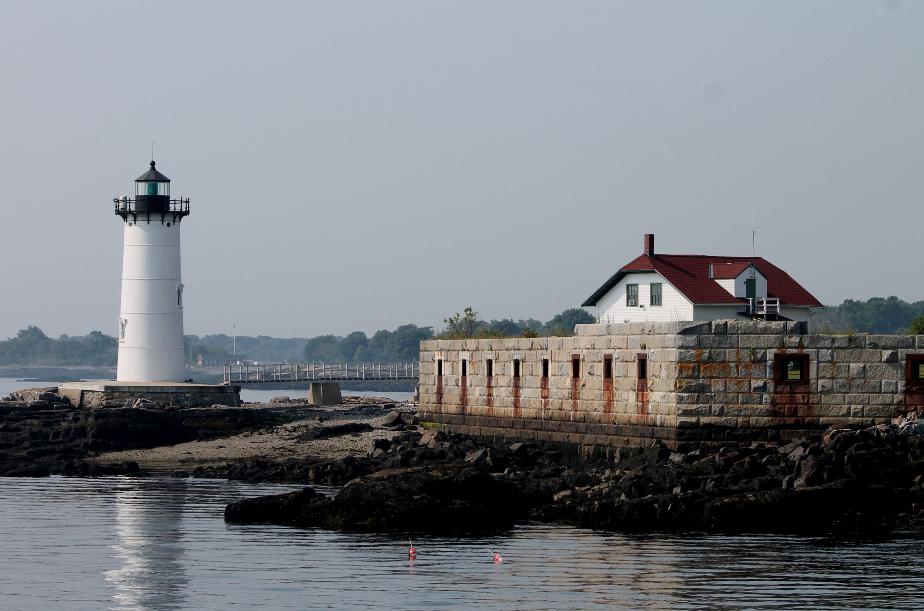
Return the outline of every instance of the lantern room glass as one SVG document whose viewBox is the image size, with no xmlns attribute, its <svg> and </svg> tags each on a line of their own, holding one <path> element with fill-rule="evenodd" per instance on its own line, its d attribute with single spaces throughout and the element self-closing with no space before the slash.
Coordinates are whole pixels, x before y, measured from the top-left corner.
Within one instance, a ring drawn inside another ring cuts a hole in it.
<svg viewBox="0 0 924 611">
<path fill-rule="evenodd" d="M 170 182 L 146 181 L 136 181 L 136 195 L 154 195 L 169 196 Z"/>
</svg>

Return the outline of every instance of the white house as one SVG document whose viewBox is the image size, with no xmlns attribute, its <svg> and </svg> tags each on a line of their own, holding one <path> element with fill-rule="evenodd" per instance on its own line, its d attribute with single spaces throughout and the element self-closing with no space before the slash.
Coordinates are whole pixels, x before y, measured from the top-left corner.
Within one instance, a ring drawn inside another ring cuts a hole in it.
<svg viewBox="0 0 924 611">
<path fill-rule="evenodd" d="M 645 234 L 643 254 L 627 264 L 609 279 L 582 304 L 602 322 L 687 321 L 703 321 L 723 319 L 749 319 L 758 318 L 780 320 L 807 321 L 812 308 L 824 307 L 819 301 L 782 270 L 760 257 L 734 257 L 656 254 L 654 248 L 654 234 Z"/>
</svg>

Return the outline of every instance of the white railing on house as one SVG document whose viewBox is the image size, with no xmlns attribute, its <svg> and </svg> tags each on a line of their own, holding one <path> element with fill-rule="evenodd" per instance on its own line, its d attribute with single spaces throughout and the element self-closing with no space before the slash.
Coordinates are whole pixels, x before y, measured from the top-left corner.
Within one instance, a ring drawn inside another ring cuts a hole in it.
<svg viewBox="0 0 924 611">
<path fill-rule="evenodd" d="M 752 317 L 765 319 L 770 318 L 778 318 L 780 314 L 780 302 L 779 298 L 748 298 L 749 303 L 748 310 Z"/>
</svg>

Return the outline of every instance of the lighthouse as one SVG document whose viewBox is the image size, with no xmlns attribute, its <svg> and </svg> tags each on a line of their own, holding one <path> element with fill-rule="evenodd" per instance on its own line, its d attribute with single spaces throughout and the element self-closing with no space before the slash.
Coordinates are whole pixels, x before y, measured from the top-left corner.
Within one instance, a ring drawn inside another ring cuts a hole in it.
<svg viewBox="0 0 924 611">
<path fill-rule="evenodd" d="M 135 180 L 135 197 L 123 196 L 115 198 L 115 214 L 123 220 L 123 255 L 120 314 L 118 321 L 118 357 L 117 382 L 183 382 L 185 378 L 185 361 L 183 319 L 183 286 L 181 278 L 181 255 L 180 228 L 182 219 L 189 215 L 189 199 L 171 199 L 169 178 L 157 170 L 153 159 L 148 170 Z"/>
</svg>

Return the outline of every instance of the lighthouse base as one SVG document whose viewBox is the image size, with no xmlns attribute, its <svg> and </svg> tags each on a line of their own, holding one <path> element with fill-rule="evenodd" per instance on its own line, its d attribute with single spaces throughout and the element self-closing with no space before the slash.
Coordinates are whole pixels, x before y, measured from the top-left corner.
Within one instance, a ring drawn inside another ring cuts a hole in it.
<svg viewBox="0 0 924 611">
<path fill-rule="evenodd" d="M 240 406 L 240 387 L 229 385 L 213 385 L 189 383 L 178 383 L 95 381 L 93 382 L 69 382 L 59 385 L 59 394 L 68 397 L 73 405 L 86 408 L 148 406 L 152 404 L 161 407 L 207 407 L 215 405 L 234 407 Z"/>
</svg>

